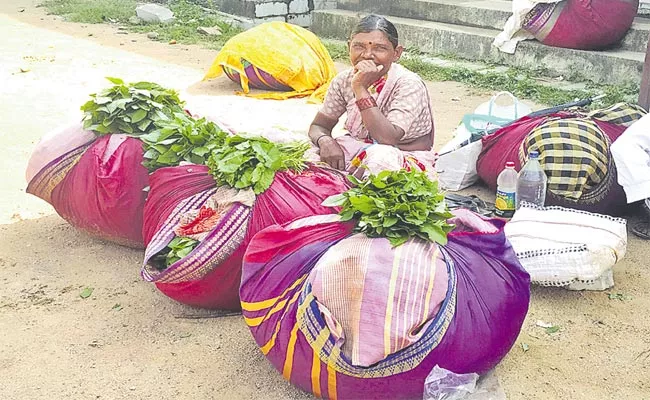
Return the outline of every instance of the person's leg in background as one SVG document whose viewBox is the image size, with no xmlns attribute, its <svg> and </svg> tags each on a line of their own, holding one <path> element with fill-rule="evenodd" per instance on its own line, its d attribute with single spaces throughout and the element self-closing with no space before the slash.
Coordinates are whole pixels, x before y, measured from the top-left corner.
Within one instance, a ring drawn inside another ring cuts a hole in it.
<svg viewBox="0 0 650 400">
<path fill-rule="evenodd" d="M 650 113 L 628 128 L 621 137 L 612 144 L 611 151 L 617 168 L 618 182 L 624 189 L 626 194 L 628 204 L 643 200 L 643 206 L 648 220 L 633 227 L 632 232 L 646 240 L 650 239 L 650 120 Z"/>
</svg>

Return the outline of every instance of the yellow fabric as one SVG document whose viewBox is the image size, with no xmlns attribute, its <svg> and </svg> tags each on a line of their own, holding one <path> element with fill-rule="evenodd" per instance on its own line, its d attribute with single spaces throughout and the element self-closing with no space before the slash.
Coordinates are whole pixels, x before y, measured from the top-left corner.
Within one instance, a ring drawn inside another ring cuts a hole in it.
<svg viewBox="0 0 650 400">
<path fill-rule="evenodd" d="M 243 92 L 251 97 L 267 99 L 283 99 L 310 96 L 310 102 L 323 102 L 329 84 L 336 74 L 335 66 L 327 50 L 319 39 L 311 32 L 301 27 L 283 22 L 270 22 L 258 26 L 239 34 L 228 41 L 220 51 L 203 80 L 219 77 L 224 72 L 223 65 L 228 66 L 239 73 Z M 268 73 L 281 83 L 292 88 L 292 92 L 266 92 L 253 95 L 249 95 L 249 83 L 244 70 L 242 58 L 258 68 Z"/>
</svg>

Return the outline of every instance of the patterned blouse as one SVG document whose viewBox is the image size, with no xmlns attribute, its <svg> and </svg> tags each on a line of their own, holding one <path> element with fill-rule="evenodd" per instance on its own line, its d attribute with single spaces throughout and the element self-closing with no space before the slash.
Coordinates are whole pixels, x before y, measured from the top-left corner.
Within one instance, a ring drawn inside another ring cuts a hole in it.
<svg viewBox="0 0 650 400">
<path fill-rule="evenodd" d="M 428 92 L 424 83 L 418 75 L 397 64 L 393 64 L 389 72 L 387 81 L 377 85 L 376 90 L 369 89 L 377 102 L 380 110 L 392 124 L 402 129 L 405 133 L 398 144 L 409 143 L 416 139 L 433 133 L 433 119 Z M 350 69 L 340 73 L 333 79 L 320 112 L 329 117 L 338 120 L 344 113 L 348 114 L 345 128 L 357 139 L 364 140 L 368 138 L 367 129 L 361 124 L 350 123 L 351 115 L 359 113 L 353 91 L 351 86 L 354 70 Z"/>
</svg>

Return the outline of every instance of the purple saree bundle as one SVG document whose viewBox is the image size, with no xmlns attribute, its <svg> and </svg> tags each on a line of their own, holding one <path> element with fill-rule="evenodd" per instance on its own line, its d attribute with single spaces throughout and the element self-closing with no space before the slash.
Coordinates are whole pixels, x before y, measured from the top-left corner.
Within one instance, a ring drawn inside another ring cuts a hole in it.
<svg viewBox="0 0 650 400">
<path fill-rule="evenodd" d="M 319 397 L 334 399 L 383 399 L 422 398 L 425 378 L 436 365 L 457 373 L 485 372 L 492 368 L 504 357 L 515 342 L 528 309 L 529 297 L 529 277 L 519 263 L 503 232 L 504 221 L 483 219 L 468 211 L 460 210 L 451 221 L 456 225 L 445 247 L 415 239 L 393 249 L 385 238 L 369 239 L 363 235 L 353 233 L 354 223 L 341 223 L 335 215 L 309 217 L 283 225 L 274 225 L 258 233 L 249 244 L 244 260 L 240 298 L 245 319 L 263 353 L 287 380 Z"/>
</svg>

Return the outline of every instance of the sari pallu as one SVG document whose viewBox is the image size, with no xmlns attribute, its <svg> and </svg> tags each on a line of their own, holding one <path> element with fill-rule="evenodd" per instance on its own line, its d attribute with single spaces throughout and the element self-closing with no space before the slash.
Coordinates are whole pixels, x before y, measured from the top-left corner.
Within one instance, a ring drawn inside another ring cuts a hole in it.
<svg viewBox="0 0 650 400">
<path fill-rule="evenodd" d="M 261 194 L 254 197 L 254 203 L 230 202 L 230 198 L 219 198 L 226 205 L 215 226 L 191 253 L 162 271 L 151 265 L 150 260 L 168 244 L 176 235 L 174 231 L 182 217 L 188 213 L 201 208 L 209 199 L 223 195 L 205 166 L 192 165 L 159 169 L 151 175 L 151 188 L 145 209 L 144 234 L 147 246 L 141 274 L 145 280 L 155 283 L 158 289 L 172 299 L 195 307 L 226 309 L 240 309 L 238 293 L 240 284 L 242 259 L 246 248 L 253 235 L 268 226 L 311 215 L 333 213 L 333 208 L 320 206 L 325 198 L 348 190 L 348 184 L 344 176 L 336 172 L 312 166 L 299 175 L 289 171 L 278 172 L 270 188 Z"/>
<path fill-rule="evenodd" d="M 97 138 L 90 132 L 82 130 L 77 124 L 47 137 L 36 148 L 28 167 L 27 176 L 29 180 L 27 191 L 51 204 L 59 215 L 73 226 L 94 236 L 120 244 L 138 248 L 143 248 L 142 229 L 143 208 L 146 195 L 144 189 L 148 184 L 148 172 L 142 164 L 143 158 L 142 143 L 137 139 L 118 134 L 107 135 Z"/>
<path fill-rule="evenodd" d="M 477 163 L 477 170 L 480 177 L 492 190 L 496 190 L 497 178 L 508 160 L 514 162 L 516 170 L 520 170 L 525 163 L 530 151 L 538 151 L 540 155 L 540 162 L 548 177 L 546 205 L 554 205 L 578 209 L 596 213 L 613 214 L 621 213 L 626 203 L 624 191 L 616 181 L 617 172 L 609 147 L 632 123 L 640 118 L 645 113 L 639 107 L 620 103 L 603 110 L 598 110 L 587 114 L 578 112 L 561 112 L 550 115 L 533 118 L 525 117 L 515 123 L 483 138 L 483 148 Z"/>
<path fill-rule="evenodd" d="M 330 249 L 349 238 L 355 224 L 338 222 L 330 216 L 318 216 L 295 221 L 284 226 L 272 226 L 260 232 L 250 243 L 245 256 L 240 294 L 244 318 L 262 352 L 285 378 L 302 389 L 324 398 L 337 399 L 421 399 L 426 378 L 435 365 L 458 373 L 485 372 L 492 368 L 505 356 L 516 340 L 527 312 L 530 294 L 528 274 L 521 267 L 503 232 L 503 220 L 483 220 L 474 214 L 461 211 L 453 221 L 458 229 L 450 234 L 448 245 L 438 247 L 447 278 L 446 285 L 438 311 L 419 331 L 414 331 L 414 341 L 401 346 L 389 348 L 388 355 L 369 366 L 357 366 L 341 347 L 341 337 L 330 329 L 338 316 L 327 312 L 314 292 L 314 268 Z M 341 293 L 341 307 L 345 308 L 358 293 L 352 290 Z M 390 296 L 391 290 L 389 285 L 375 292 L 375 298 Z M 393 341 L 392 330 L 386 330 L 388 341 Z M 490 232 L 476 231 L 477 226 L 486 227 Z M 377 354 L 386 351 L 380 347 Z M 390 310 L 377 310 L 389 314 Z"/>
<path fill-rule="evenodd" d="M 585 50 L 591 50 L 602 49 L 619 42 L 630 28 L 637 13 L 640 0 L 568 0 L 557 3 L 541 3 L 536 5 L 527 15 L 524 19 L 522 28 L 531 34 L 542 43 L 551 46 Z"/>
</svg>

